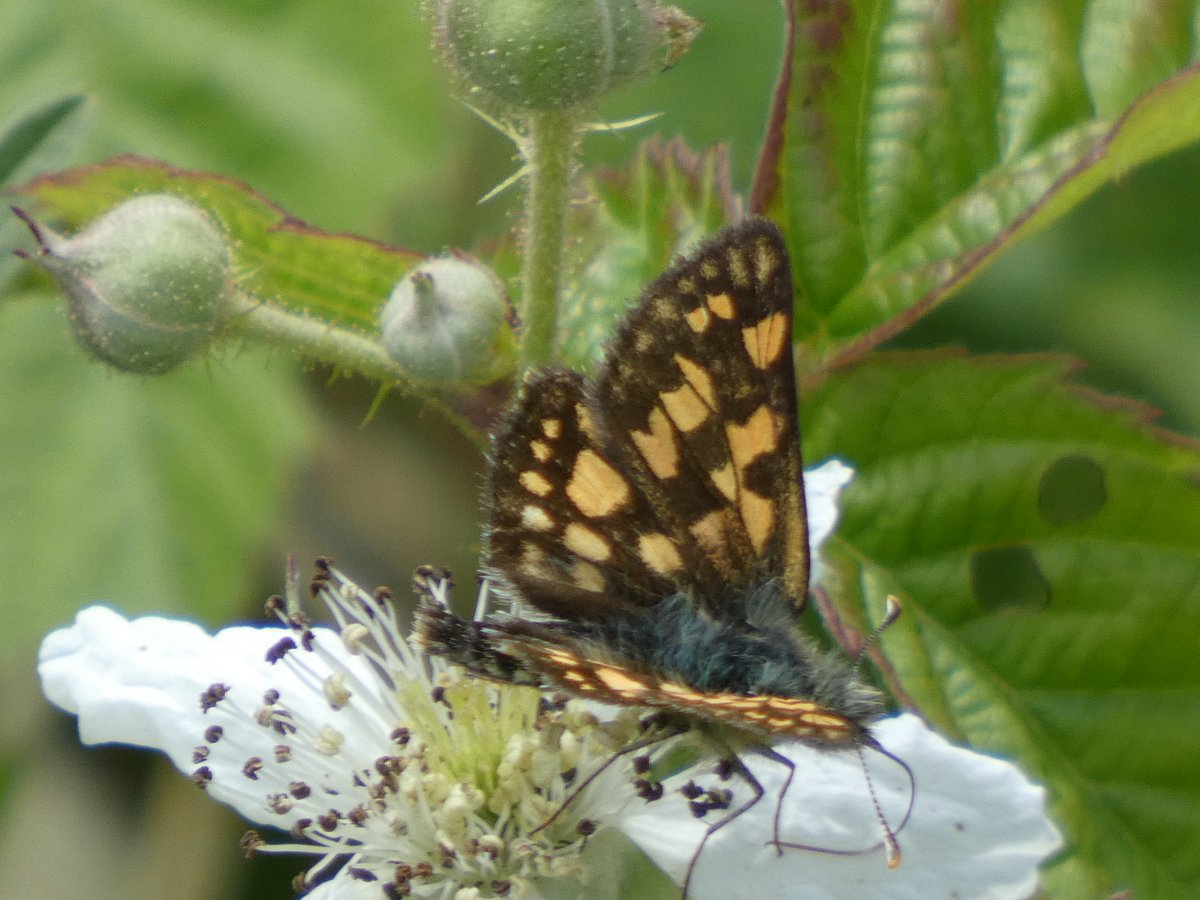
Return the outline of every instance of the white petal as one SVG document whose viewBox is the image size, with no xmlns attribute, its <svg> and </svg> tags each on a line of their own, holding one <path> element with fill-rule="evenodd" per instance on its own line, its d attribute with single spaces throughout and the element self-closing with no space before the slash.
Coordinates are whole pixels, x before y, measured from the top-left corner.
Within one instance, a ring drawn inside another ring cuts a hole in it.
<svg viewBox="0 0 1200 900">
<path fill-rule="evenodd" d="M 336 877 L 331 880 L 323 883 L 302 896 L 307 900 L 384 900 L 384 894 L 378 883 L 362 881 L 347 877 Z"/>
<path fill-rule="evenodd" d="M 820 583 L 821 569 L 821 549 L 836 527 L 839 514 L 839 501 L 842 490 L 854 478 L 854 469 L 835 458 L 817 467 L 804 471 L 804 481 L 810 555 L 812 570 L 810 581 L 814 585 Z"/>
<path fill-rule="evenodd" d="M 783 765 L 753 755 L 745 759 L 766 791 L 761 803 L 711 837 L 692 875 L 691 896 L 696 900 L 742 896 L 783 896 L 827 900 L 885 896 L 892 900 L 958 896 L 989 900 L 1029 897 L 1037 890 L 1039 863 L 1061 847 L 1062 837 L 1044 813 L 1045 794 L 1011 764 L 949 744 L 910 714 L 882 720 L 874 730 L 881 744 L 909 764 L 916 779 L 916 795 L 911 817 L 898 836 L 904 858 L 896 869 L 888 869 L 882 848 L 850 856 L 789 848 L 778 856 L 770 841 L 776 800 L 787 770 Z M 834 850 L 878 847 L 881 833 L 857 754 L 821 752 L 795 743 L 776 749 L 795 763 L 795 775 L 784 806 L 780 839 Z M 664 870 L 680 881 L 704 831 L 704 821 L 691 819 L 681 803 L 669 796 L 630 816 L 620 827 Z M 872 781 L 885 815 L 894 828 L 902 820 L 908 801 L 908 779 L 894 762 L 866 750 Z M 738 803 L 752 796 L 743 783 L 729 781 Z"/>
<path fill-rule="evenodd" d="M 193 755 L 209 725 L 221 724 L 226 732 L 211 750 L 224 761 L 224 769 L 208 788 L 214 797 L 233 806 L 247 819 L 286 828 L 290 817 L 268 811 L 265 798 L 272 791 L 287 792 L 287 784 L 273 785 L 270 766 L 254 780 L 240 773 L 241 765 L 252 756 L 270 760 L 281 735 L 252 721 L 267 689 L 277 690 L 290 711 L 313 723 L 337 726 L 346 739 L 336 756 L 305 767 L 305 781 L 328 790 L 347 790 L 354 773 L 386 751 L 391 722 L 372 728 L 345 728 L 347 717 L 335 715 L 320 692 L 320 679 L 330 673 L 316 654 L 306 654 L 307 681 L 294 666 L 266 662 L 267 651 L 289 632 L 282 628 L 233 627 L 211 636 L 196 624 L 153 616 L 128 620 L 112 610 L 96 606 L 79 611 L 74 624 L 46 636 L 39 651 L 39 672 L 46 697 L 61 708 L 78 715 L 80 737 L 86 744 L 123 743 L 164 751 L 181 771 L 190 774 L 199 767 Z M 354 689 L 370 695 L 374 681 L 361 660 L 346 653 L 337 635 L 327 629 L 314 629 L 317 639 L 357 680 Z M 235 729 L 228 715 L 205 714 L 200 707 L 200 694 L 214 683 L 229 685 L 228 703 L 247 713 L 234 719 L 245 727 Z M 377 697 L 362 697 L 379 707 L 383 702 Z M 216 771 L 219 763 L 214 759 L 208 763 Z"/>
</svg>

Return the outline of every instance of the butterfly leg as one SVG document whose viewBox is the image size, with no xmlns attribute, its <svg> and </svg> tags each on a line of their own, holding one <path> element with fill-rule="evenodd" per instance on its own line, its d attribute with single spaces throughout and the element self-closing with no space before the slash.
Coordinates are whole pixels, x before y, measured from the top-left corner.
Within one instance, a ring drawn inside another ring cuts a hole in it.
<svg viewBox="0 0 1200 900">
<path fill-rule="evenodd" d="M 788 772 L 784 783 L 778 794 L 773 820 L 772 843 L 775 847 L 778 855 L 782 856 L 783 852 L 780 836 L 781 817 L 783 804 L 795 774 L 795 764 L 787 757 L 766 746 L 755 747 L 756 753 L 787 768 Z"/>
<path fill-rule="evenodd" d="M 563 802 L 549 818 L 532 830 L 529 834 L 535 834 L 553 824 L 558 818 L 580 795 L 592 782 L 618 760 L 641 750 L 685 733 L 689 728 L 685 725 L 676 725 L 668 727 L 663 733 L 658 731 L 659 724 L 655 723 L 650 726 L 648 735 L 615 752 L 600 766 L 595 770 L 581 783 L 575 787 Z M 652 798 L 643 792 L 643 799 Z"/>
<path fill-rule="evenodd" d="M 708 827 L 689 861 L 682 888 L 682 899 L 686 900 L 696 865 L 708 841 L 712 835 L 748 811 L 762 799 L 765 791 L 753 774 L 731 748 L 722 746 L 718 749 L 729 750 L 729 755 L 723 763 L 729 773 L 739 775 L 751 789 L 754 795 L 749 800 Z M 695 815 L 700 816 L 717 807 L 710 802 L 701 802 L 693 799 L 692 808 Z"/>
<path fill-rule="evenodd" d="M 873 808 L 882 831 L 882 840 L 866 848 L 850 850 L 829 848 L 794 842 L 780 841 L 778 832 L 782 796 L 791 782 L 790 773 L 780 796 L 780 805 L 776 808 L 775 835 L 772 842 L 779 850 L 786 848 L 843 856 L 857 856 L 883 849 L 886 855 L 886 862 L 889 868 L 896 868 L 901 863 L 901 851 L 896 835 L 909 821 L 916 795 L 916 783 L 911 768 L 901 759 L 888 751 L 872 738 L 866 738 L 863 743 L 855 748 L 860 762 Z M 879 801 L 864 754 L 864 747 L 872 749 L 899 765 L 909 778 L 911 788 L 908 808 L 899 826 L 894 831 L 889 824 Z M 784 759 L 773 751 L 769 751 L 771 758 Z M 787 764 L 794 771 L 794 764 L 787 760 Z"/>
</svg>

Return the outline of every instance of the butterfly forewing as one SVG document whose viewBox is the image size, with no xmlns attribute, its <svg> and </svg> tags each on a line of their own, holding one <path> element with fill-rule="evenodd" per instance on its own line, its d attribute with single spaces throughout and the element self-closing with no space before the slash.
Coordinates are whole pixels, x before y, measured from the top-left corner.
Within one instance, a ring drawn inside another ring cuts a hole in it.
<svg viewBox="0 0 1200 900">
<path fill-rule="evenodd" d="M 681 587 L 702 604 L 721 600 L 713 585 L 741 586 L 779 575 L 791 600 L 802 605 L 806 593 L 807 559 L 791 346 L 791 282 L 786 253 L 777 230 L 757 221 L 733 228 L 669 270 L 650 286 L 618 330 L 596 384 L 573 372 L 552 370 L 533 376 L 495 438 L 489 496 L 488 567 L 503 589 L 549 613 L 566 617 L 597 616 L 614 607 L 651 603 Z"/>
<path fill-rule="evenodd" d="M 661 276 L 648 289 L 613 341 L 599 385 L 599 404 L 608 414 L 614 454 L 637 482 L 689 565 L 680 580 L 698 586 L 714 583 L 744 585 L 779 574 L 793 603 L 803 604 L 807 589 L 807 554 L 791 343 L 792 287 L 787 255 L 778 232 L 767 223 L 753 222 L 731 230 Z"/>
</svg>

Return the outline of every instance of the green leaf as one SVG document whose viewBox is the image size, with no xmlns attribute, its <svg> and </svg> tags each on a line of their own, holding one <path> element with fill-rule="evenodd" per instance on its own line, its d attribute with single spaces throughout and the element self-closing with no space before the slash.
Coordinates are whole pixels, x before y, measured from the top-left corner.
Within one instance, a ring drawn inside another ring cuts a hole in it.
<svg viewBox="0 0 1200 900">
<path fill-rule="evenodd" d="M 86 100 L 82 95 L 72 94 L 52 101 L 24 115 L 4 129 L 0 137 L 0 185 L 7 185 L 32 176 L 35 172 L 65 163 L 74 149 L 86 118 Z M 6 214 L 0 216 L 0 248 L 8 248 L 18 243 L 22 234 L 28 240 L 26 228 L 18 220 Z M 0 291 L 22 263 L 8 252 L 0 255 Z"/>
<path fill-rule="evenodd" d="M 697 154 L 677 140 L 664 144 L 654 140 L 641 144 L 624 169 L 596 172 L 589 183 L 596 202 L 578 211 L 570 233 L 581 237 L 571 248 L 570 271 L 576 274 L 565 289 L 559 323 L 559 357 L 563 363 L 585 370 L 594 365 L 617 320 L 647 285 L 671 263 L 676 255 L 737 216 L 738 203 L 729 184 L 727 154 L 720 146 Z"/>
<path fill-rule="evenodd" d="M 871 605 L 889 591 L 901 596 L 906 612 L 883 641 L 899 687 L 938 727 L 983 749 L 1014 758 L 1049 788 L 1056 820 L 1067 830 L 1070 855 L 1047 874 L 1051 897 L 1097 897 L 1122 887 L 1149 898 L 1192 897 L 1200 887 L 1200 698 L 1200 485 L 1200 448 L 1149 428 L 1146 409 L 1086 392 L 1064 380 L 1070 364 L 1048 357 L 972 359 L 946 353 L 883 354 L 831 376 L 806 397 L 806 448 L 810 461 L 836 455 L 856 466 L 858 476 L 848 489 L 838 538 L 841 555 L 858 561 Z"/>
<path fill-rule="evenodd" d="M 813 362 L 857 355 L 893 335 L 950 295 L 1014 241 L 1055 219 L 1123 171 L 1200 139 L 1200 67 L 1189 64 L 1195 53 L 1192 3 L 1129 4 L 1109 0 L 956 4 L 939 0 L 897 5 L 861 0 L 843 5 L 792 4 L 796 41 L 787 69 L 791 84 L 774 111 L 769 140 L 754 193 L 757 207 L 770 209 L 787 227 L 799 286 L 806 300 L 796 324 Z"/>
<path fill-rule="evenodd" d="M 169 376 L 149 379 L 118 377 L 89 361 L 70 344 L 64 319 L 50 304 L 25 301 L 0 306 L 0 377 L 5 385 L 0 404 L 0 502 L 5 518 L 0 540 L 0 567 L 16 575 L 5 594 L 0 652 L 26 648 L 49 629 L 67 622 L 79 607 L 94 601 L 113 603 L 126 612 L 153 611 L 201 614 L 216 624 L 245 611 L 247 576 L 256 570 L 264 544 L 277 531 L 292 472 L 306 454 L 311 429 L 291 366 L 265 367 L 259 357 L 188 366 Z"/>
<path fill-rule="evenodd" d="M 35 167 L 42 165 L 42 154 L 49 154 L 52 159 L 57 159 L 60 154 L 59 144 L 77 121 L 86 99 L 77 93 L 53 101 L 26 115 L 6 129 L 0 137 L 0 183 L 8 183 L 19 178 L 22 171 L 32 172 Z"/>
<path fill-rule="evenodd" d="M 240 291 L 295 313 L 365 334 L 378 334 L 377 313 L 394 285 L 421 257 L 352 235 L 326 233 L 303 223 L 246 186 L 223 176 L 181 170 L 160 162 L 133 157 L 121 157 L 96 166 L 82 167 L 38 178 L 22 187 L 21 192 L 36 199 L 49 213 L 69 227 L 78 227 L 135 193 L 164 192 L 191 199 L 209 210 L 223 224 L 232 240 L 234 263 Z"/>
</svg>

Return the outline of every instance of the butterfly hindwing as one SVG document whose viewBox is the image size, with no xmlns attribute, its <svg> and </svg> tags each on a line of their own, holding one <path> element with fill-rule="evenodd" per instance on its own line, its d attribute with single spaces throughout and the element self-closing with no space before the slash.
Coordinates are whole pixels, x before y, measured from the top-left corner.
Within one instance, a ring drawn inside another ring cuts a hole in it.
<svg viewBox="0 0 1200 900">
<path fill-rule="evenodd" d="M 567 617 L 599 615 L 612 608 L 654 601 L 672 590 L 672 576 L 683 562 L 657 524 L 655 515 L 636 482 L 623 473 L 607 447 L 602 418 L 591 406 L 584 377 L 575 372 L 551 369 L 540 372 L 528 379 L 511 413 L 496 433 L 488 493 L 490 512 L 487 565 L 500 588 L 546 612 Z"/>
</svg>

